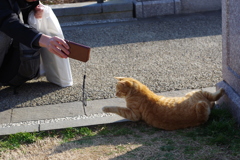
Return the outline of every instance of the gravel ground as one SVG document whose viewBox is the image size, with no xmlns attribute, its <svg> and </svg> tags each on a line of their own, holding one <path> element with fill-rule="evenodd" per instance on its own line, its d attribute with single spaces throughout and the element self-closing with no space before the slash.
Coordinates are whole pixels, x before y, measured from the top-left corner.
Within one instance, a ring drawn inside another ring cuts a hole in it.
<svg viewBox="0 0 240 160">
<path fill-rule="evenodd" d="M 176 16 L 156 17 L 157 18 L 135 20 L 128 22 L 121 22 L 72 26 L 66 26 L 62 28 L 66 39 L 80 43 L 91 47 L 91 57 L 87 64 L 70 59 L 74 82 L 73 87 L 62 88 L 48 82 L 43 78 L 36 80 L 30 81 L 24 85 L 19 89 L 19 94 L 13 96 L 13 90 L 7 86 L 0 89 L 0 102 L 1 110 L 17 107 L 30 107 L 52 104 L 64 103 L 76 101 L 80 101 L 82 93 L 82 81 L 86 66 L 86 90 L 88 93 L 88 99 L 102 99 L 115 97 L 115 88 L 116 80 L 112 77 L 121 76 L 127 76 L 135 78 L 145 84 L 152 90 L 157 93 L 165 91 L 185 89 L 191 89 L 207 87 L 212 87 L 218 82 L 222 80 L 221 65 L 222 39 L 221 34 L 221 12 L 206 13 Z"/>
</svg>

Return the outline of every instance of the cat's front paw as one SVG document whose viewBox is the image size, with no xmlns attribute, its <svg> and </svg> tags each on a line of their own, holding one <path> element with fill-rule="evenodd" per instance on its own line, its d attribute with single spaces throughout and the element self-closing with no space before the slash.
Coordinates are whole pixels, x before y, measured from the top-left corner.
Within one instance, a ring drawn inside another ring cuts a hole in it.
<svg viewBox="0 0 240 160">
<path fill-rule="evenodd" d="M 102 111 L 106 113 L 109 113 L 110 111 L 110 107 L 105 106 L 105 107 L 102 108 Z"/>
</svg>

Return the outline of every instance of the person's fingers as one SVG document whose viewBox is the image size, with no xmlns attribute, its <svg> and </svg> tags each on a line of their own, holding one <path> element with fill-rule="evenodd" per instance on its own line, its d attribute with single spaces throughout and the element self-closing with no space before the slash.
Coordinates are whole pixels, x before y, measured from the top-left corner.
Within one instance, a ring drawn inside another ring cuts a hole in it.
<svg viewBox="0 0 240 160">
<path fill-rule="evenodd" d="M 38 4 L 35 8 L 35 11 L 39 11 L 40 10 L 40 6 Z"/>
<path fill-rule="evenodd" d="M 61 41 L 62 41 L 62 39 L 60 39 L 61 40 L 60 42 L 59 40 L 59 38 L 57 38 L 53 37 L 50 41 L 49 46 L 49 50 L 55 54 L 63 58 L 67 58 L 67 56 L 69 53 L 68 49 L 66 49 L 61 43 L 60 45 Z M 67 45 L 66 47 L 68 47 Z"/>
<path fill-rule="evenodd" d="M 69 49 L 69 45 L 62 39 L 56 36 L 52 38 L 56 39 L 61 45 L 62 45 L 67 49 Z"/>
<path fill-rule="evenodd" d="M 61 51 L 65 53 L 67 55 L 69 55 L 69 51 L 62 45 L 58 43 L 57 42 L 56 48 L 57 48 Z"/>
<path fill-rule="evenodd" d="M 57 48 L 66 54 L 69 55 L 69 50 L 68 50 L 69 48 L 68 44 L 62 39 L 58 37 L 53 37 L 53 42 L 52 40 L 53 46 L 54 44 L 56 48 Z"/>
<path fill-rule="evenodd" d="M 68 49 L 69 49 L 69 47 L 67 43 L 61 38 L 57 37 L 53 37 L 43 34 L 42 34 L 40 38 L 39 43 L 40 47 L 44 47 L 46 48 L 52 53 L 62 58 L 67 58 L 69 54 L 70 53 Z"/>
<path fill-rule="evenodd" d="M 35 8 L 35 11 L 43 11 L 44 9 L 44 5 L 39 4 L 39 6 L 38 4 Z"/>
<path fill-rule="evenodd" d="M 67 58 L 67 56 L 60 50 L 55 47 L 52 47 L 48 50 L 52 53 L 53 53 L 58 56 L 62 58 Z"/>
<path fill-rule="evenodd" d="M 42 5 L 37 5 L 39 6 L 36 6 L 34 10 L 34 14 L 37 19 L 42 18 L 43 12 L 44 10 Z"/>
</svg>

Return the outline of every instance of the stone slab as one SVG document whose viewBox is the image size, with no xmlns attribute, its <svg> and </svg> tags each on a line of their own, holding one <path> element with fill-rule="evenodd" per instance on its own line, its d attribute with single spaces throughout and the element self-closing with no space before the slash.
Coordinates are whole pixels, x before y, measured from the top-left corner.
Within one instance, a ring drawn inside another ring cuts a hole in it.
<svg viewBox="0 0 240 160">
<path fill-rule="evenodd" d="M 133 16 L 133 5 L 132 1 L 126 0 L 111 0 L 103 3 L 91 2 L 86 2 L 69 4 L 55 5 L 50 5 L 56 15 L 57 16 L 60 23 L 75 21 L 95 20 L 110 19 L 128 18 L 132 18 Z"/>
<path fill-rule="evenodd" d="M 172 0 L 158 0 L 156 1 L 144 1 L 142 2 L 143 12 L 143 17 L 152 17 L 156 16 L 169 15 L 174 14 L 174 1 Z"/>
<path fill-rule="evenodd" d="M 234 89 L 224 81 L 217 83 L 216 87 L 218 88 L 216 89 L 222 88 L 224 89 L 226 94 L 221 98 L 217 101 L 217 104 L 219 104 L 219 106 L 227 109 L 231 112 L 238 122 L 239 124 L 240 122 L 240 95 L 236 93 Z"/>
<path fill-rule="evenodd" d="M 29 125 L 13 126 L 4 128 L 0 128 L 0 135 L 6 135 L 15 134 L 21 132 L 39 132 L 39 125 L 37 124 L 35 125 Z"/>
<path fill-rule="evenodd" d="M 152 0 L 148 1 L 134 1 L 134 14 L 136 18 L 145 18 L 149 17 L 165 15 L 174 14 L 180 14 L 181 12 L 181 1 L 179 0 Z"/>
<path fill-rule="evenodd" d="M 240 51 L 239 53 L 240 48 L 239 44 L 240 38 L 239 36 L 240 30 L 239 26 L 240 24 L 239 20 L 240 16 L 240 8 L 239 10 L 240 1 L 230 0 L 229 0 L 226 9 L 228 10 L 224 11 L 223 11 L 228 27 L 226 28 L 227 30 L 227 49 L 227 63 L 228 67 L 233 70 L 238 78 L 239 81 L 240 79 L 240 65 L 239 61 L 240 57 Z M 240 89 L 240 85 L 236 88 Z"/>
<path fill-rule="evenodd" d="M 204 88 L 201 90 L 207 91 L 212 93 L 216 92 L 217 88 L 216 90 L 216 87 L 207 87 L 209 88 Z"/>
<path fill-rule="evenodd" d="M 81 102 L 72 102 L 70 103 L 62 104 L 50 105 L 33 107 L 19 108 L 17 108 L 13 109 L 12 118 L 12 123 L 17 122 L 34 120 L 38 120 L 49 119 L 66 117 L 71 116 L 84 115 L 84 112 L 83 107 Z"/>
<path fill-rule="evenodd" d="M 103 13 L 110 12 L 117 12 L 128 11 L 132 11 L 133 9 L 133 5 L 132 1 L 126 0 L 111 0 L 107 1 L 103 3 L 102 4 L 102 11 Z"/>
<path fill-rule="evenodd" d="M 99 113 L 103 113 L 102 110 L 103 107 L 106 106 L 120 106 L 125 107 L 126 105 L 125 100 L 121 98 L 113 98 L 109 99 L 99 100 L 90 101 L 88 102 L 86 108 L 85 106 L 86 115 L 89 115 Z"/>
<path fill-rule="evenodd" d="M 9 110 L 1 111 L 0 114 L 0 124 L 6 123 L 10 123 L 11 121 L 11 117 L 12 111 L 10 108 Z"/>
<path fill-rule="evenodd" d="M 174 0 L 174 13 L 176 14 L 180 14 L 182 9 L 181 2 L 181 0 Z"/>
<path fill-rule="evenodd" d="M 132 18 L 132 13 L 133 15 L 132 11 L 126 11 L 122 12 L 110 12 L 106 13 L 92 14 L 84 15 L 68 16 L 59 16 L 58 19 L 60 23 L 74 22 L 85 21 L 91 21 L 106 20 L 117 19 Z"/>
<path fill-rule="evenodd" d="M 97 14 L 102 12 L 102 5 L 96 2 L 85 2 L 83 3 L 66 4 L 56 5 L 51 5 L 51 7 L 56 15 L 57 16 L 73 16 L 81 14 L 85 15 L 86 14 Z"/>
<path fill-rule="evenodd" d="M 240 96 L 240 65 L 239 61 L 240 55 L 239 51 L 240 47 L 238 43 L 240 39 L 239 38 L 240 29 L 239 28 L 240 23 L 239 22 L 240 14 L 240 10 L 237 5 L 240 5 L 240 1 L 223 1 L 222 20 L 222 24 L 223 50 L 222 56 L 223 74 L 223 78 Z"/>
<path fill-rule="evenodd" d="M 76 120 L 62 121 L 54 123 L 42 124 L 40 126 L 40 131 L 48 130 L 59 129 L 67 128 L 72 127 L 79 127 L 95 125 L 102 124 L 114 123 L 127 121 L 129 121 L 117 115 L 113 115 L 111 116 L 105 116 L 98 118 L 88 118 Z"/>
<path fill-rule="evenodd" d="M 181 0 L 181 6 L 182 6 L 181 11 L 182 13 L 186 13 L 203 12 L 208 11 L 221 10 L 221 0 Z"/>
<path fill-rule="evenodd" d="M 223 46 L 222 57 L 222 67 L 223 81 L 217 84 L 218 89 L 219 88 L 221 87 L 225 89 L 226 95 L 218 101 L 219 104 L 224 103 L 223 107 L 229 109 L 238 122 L 239 124 L 240 122 L 240 68 L 240 64 L 239 62 L 240 54 L 239 50 L 240 48 L 238 43 L 240 39 L 239 40 L 239 35 L 240 31 L 239 26 L 240 25 L 239 20 L 240 16 L 239 15 L 240 11 L 239 7 L 240 3 L 239 1 L 229 0 L 223 0 L 222 3 L 222 42 Z"/>
<path fill-rule="evenodd" d="M 135 17 L 138 18 L 143 18 L 144 17 L 143 14 L 143 3 L 141 2 L 136 2 L 138 1 L 134 2 L 134 3 Z"/>
</svg>

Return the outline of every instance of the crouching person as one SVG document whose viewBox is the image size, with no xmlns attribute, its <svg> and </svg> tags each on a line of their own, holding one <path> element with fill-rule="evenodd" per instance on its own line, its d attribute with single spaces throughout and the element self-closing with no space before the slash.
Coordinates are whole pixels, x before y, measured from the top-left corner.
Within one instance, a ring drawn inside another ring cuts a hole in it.
<svg viewBox="0 0 240 160">
<path fill-rule="evenodd" d="M 67 58 L 69 46 L 67 44 L 62 38 L 49 36 L 41 33 L 27 24 L 28 16 L 31 11 L 34 10 L 34 16 L 37 18 L 41 18 L 43 11 L 40 6 L 40 2 L 37 0 L 1 0 L 0 3 L 0 85 L 18 87 L 27 81 L 32 79 L 38 76 L 40 61 L 41 48 L 44 47 L 48 49 L 52 53 L 62 58 Z"/>
</svg>

